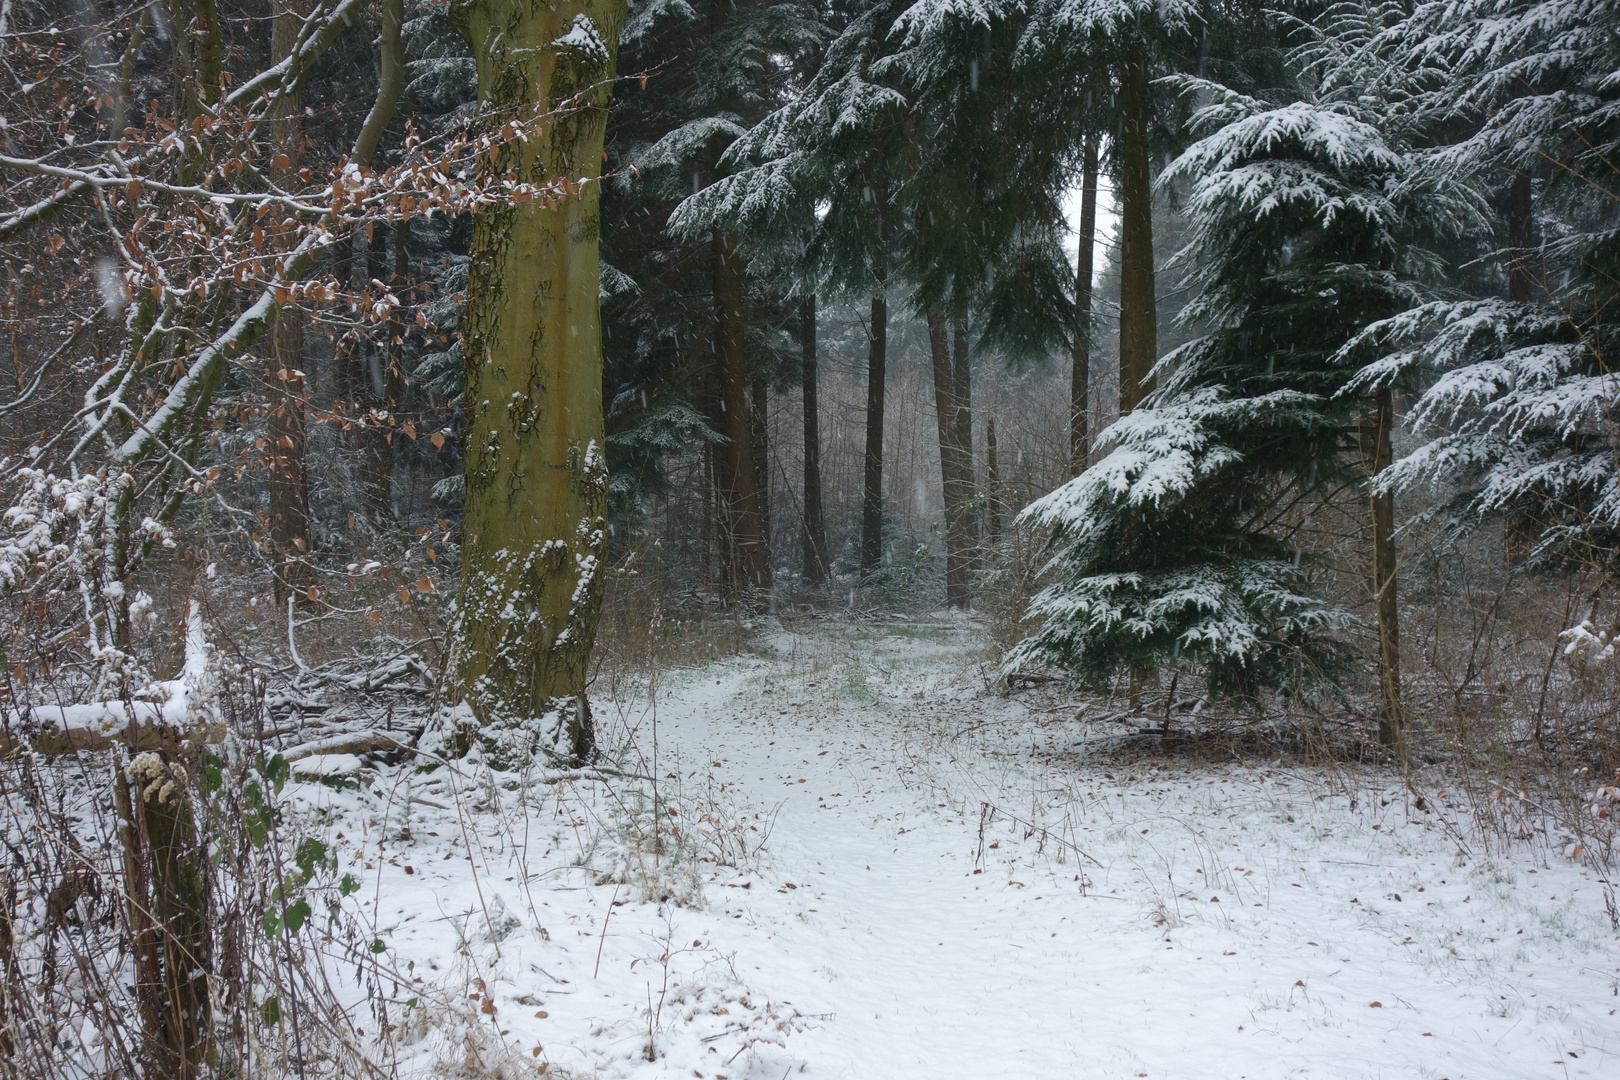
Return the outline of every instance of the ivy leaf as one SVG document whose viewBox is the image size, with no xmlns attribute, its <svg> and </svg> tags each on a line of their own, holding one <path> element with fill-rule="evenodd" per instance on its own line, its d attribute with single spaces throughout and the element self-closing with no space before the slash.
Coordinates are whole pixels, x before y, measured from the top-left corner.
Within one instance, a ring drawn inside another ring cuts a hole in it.
<svg viewBox="0 0 1620 1080">
<path fill-rule="evenodd" d="M 311 908 L 307 900 L 301 898 L 294 903 L 286 907 L 284 911 L 284 922 L 288 933 L 296 933 L 311 914 Z"/>
</svg>

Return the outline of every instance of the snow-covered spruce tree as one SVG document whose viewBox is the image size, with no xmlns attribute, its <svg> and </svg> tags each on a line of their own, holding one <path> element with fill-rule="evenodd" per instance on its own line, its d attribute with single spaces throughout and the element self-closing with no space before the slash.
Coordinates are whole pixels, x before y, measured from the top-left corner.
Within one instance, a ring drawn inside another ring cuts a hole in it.
<svg viewBox="0 0 1620 1080">
<path fill-rule="evenodd" d="M 1049 662 L 1093 683 L 1107 682 L 1122 666 L 1164 666 L 1201 671 L 1215 691 L 1246 699 L 1268 689 L 1298 694 L 1338 682 L 1347 654 L 1334 632 L 1350 624 L 1348 612 L 1310 592 L 1297 534 L 1310 507 L 1347 485 L 1362 482 L 1373 464 L 1364 446 L 1365 404 L 1338 393 L 1355 370 L 1340 357 L 1342 345 L 1371 322 L 1408 307 L 1418 295 L 1412 282 L 1427 260 L 1414 241 L 1433 191 L 1407 188 L 1407 157 L 1380 134 L 1378 106 L 1336 89 L 1328 73 L 1302 63 L 1289 104 L 1279 105 L 1190 79 L 1182 87 L 1214 98 L 1193 120 L 1207 135 L 1174 161 L 1162 183 L 1188 180 L 1193 236 L 1184 256 L 1197 297 L 1184 316 L 1206 332 L 1156 365 L 1157 390 L 1104 434 L 1107 455 L 1081 476 L 1025 510 L 1024 521 L 1050 530 L 1053 580 L 1031 607 L 1043 626 L 1008 655 L 1007 667 Z"/>
<path fill-rule="evenodd" d="M 600 606 L 607 541 L 598 255 L 598 179 L 619 34 L 626 14 L 625 0 L 590 0 L 544 7 L 506 0 L 474 0 L 452 6 L 451 18 L 477 59 L 480 125 L 491 132 L 537 122 L 534 130 L 492 152 L 486 166 L 502 183 L 559 182 L 567 189 L 560 198 L 516 199 L 483 208 L 476 220 L 464 326 L 466 497 L 463 520 L 462 576 L 449 659 L 459 706 L 456 740 L 464 745 L 473 731 L 501 759 L 515 763 L 542 751 L 560 759 L 579 760 L 593 748 L 585 678 Z"/>
<path fill-rule="evenodd" d="M 1367 328 L 1345 353 L 1368 364 L 1358 383 L 1371 388 L 1421 378 L 1430 383 L 1409 414 L 1413 426 L 1430 437 L 1384 476 L 1384 486 L 1437 494 L 1457 527 L 1473 530 L 1489 522 L 1505 522 L 1511 544 L 1535 569 L 1613 572 L 1620 549 L 1620 385 L 1613 370 L 1616 342 L 1604 316 L 1620 295 L 1620 82 L 1620 14 L 1611 4 L 1576 1 L 1559 3 L 1423 5 L 1385 37 L 1392 56 L 1430 77 L 1432 90 L 1420 103 L 1437 131 L 1464 132 L 1423 155 L 1424 170 L 1462 177 L 1496 207 L 1494 287 L 1459 298 L 1438 299 Z"/>
</svg>

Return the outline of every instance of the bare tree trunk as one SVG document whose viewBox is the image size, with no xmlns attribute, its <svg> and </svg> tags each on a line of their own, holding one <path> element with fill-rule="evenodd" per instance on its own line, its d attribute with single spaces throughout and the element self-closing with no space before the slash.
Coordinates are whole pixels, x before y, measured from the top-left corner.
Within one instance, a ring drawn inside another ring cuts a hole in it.
<svg viewBox="0 0 1620 1080">
<path fill-rule="evenodd" d="M 1120 70 L 1119 194 L 1121 251 L 1120 374 L 1120 415 L 1131 413 L 1150 389 L 1147 378 L 1156 359 L 1156 307 L 1153 257 L 1152 180 L 1149 152 L 1150 94 L 1144 59 L 1138 53 L 1126 59 Z"/>
<path fill-rule="evenodd" d="M 959 525 L 962 534 L 961 547 L 966 556 L 965 573 L 970 580 L 975 567 L 979 528 L 979 517 L 976 502 L 976 471 L 972 430 L 972 399 L 969 342 L 966 319 L 958 317 L 954 331 L 953 381 L 954 385 L 956 440 L 962 454 L 962 479 L 966 489 Z"/>
<path fill-rule="evenodd" d="M 213 0 L 169 0 L 167 6 L 172 44 L 172 72 L 176 119 L 188 121 L 199 114 L 201 104 L 213 105 L 218 96 L 223 60 L 223 44 L 217 8 Z"/>
<path fill-rule="evenodd" d="M 1528 304 L 1535 302 L 1539 285 L 1529 263 L 1529 253 L 1535 245 L 1535 232 L 1532 179 L 1528 172 L 1520 171 L 1514 174 L 1509 190 L 1507 210 L 1508 242 L 1513 252 L 1508 270 L 1508 296 L 1511 301 Z M 1509 567 L 1517 567 L 1523 563 L 1534 545 L 1538 529 L 1532 515 L 1510 512 L 1504 524 L 1504 543 Z"/>
<path fill-rule="evenodd" d="M 802 300 L 801 307 L 801 327 L 803 406 L 803 515 L 801 544 L 803 557 L 802 574 L 807 587 L 816 587 L 825 583 L 829 573 L 822 500 L 822 487 L 820 463 L 816 298 L 813 293 Z"/>
<path fill-rule="evenodd" d="M 754 483 L 760 523 L 761 544 L 765 557 L 767 578 L 769 574 L 771 543 L 771 487 L 769 431 L 769 405 L 770 383 L 769 373 L 763 364 L 758 364 L 753 372 L 749 396 L 749 422 Z"/>
<path fill-rule="evenodd" d="M 138 753 L 116 777 L 114 787 L 125 865 L 125 896 L 132 937 L 137 993 L 149 1038 L 145 1048 L 155 1075 L 183 1080 L 199 1076 L 209 1054 L 212 1020 L 208 975 L 213 970 L 207 883 L 201 871 L 201 840 L 198 836 L 184 770 L 167 751 Z"/>
<path fill-rule="evenodd" d="M 727 440 L 716 452 L 716 480 L 722 506 L 722 521 L 730 543 L 731 579 L 741 594 L 770 587 L 768 565 L 757 489 L 749 401 L 749 379 L 745 352 L 742 261 L 735 251 L 735 237 L 716 228 L 714 235 L 713 289 L 716 317 L 716 372 L 719 384 L 720 430 Z"/>
<path fill-rule="evenodd" d="M 280 306 L 272 336 L 272 360 L 267 380 L 270 538 L 280 563 L 275 592 L 279 606 L 289 594 L 305 591 L 311 583 L 308 486 L 305 457 L 307 447 L 306 386 L 304 375 L 304 312 L 291 301 Z M 301 105 L 298 95 L 290 94 L 280 100 L 271 125 L 272 140 L 288 162 L 282 172 L 290 173 L 297 168 L 301 137 Z M 290 6 L 277 4 L 272 34 L 272 62 L 284 60 L 295 46 L 302 19 Z"/>
<path fill-rule="evenodd" d="M 940 314 L 929 312 L 927 318 L 933 374 L 945 522 L 946 567 L 945 578 L 947 606 L 965 610 L 968 605 L 968 582 L 962 521 L 965 505 L 972 495 L 964 483 L 963 450 L 958 441 L 956 388 L 946 324 Z"/>
<path fill-rule="evenodd" d="M 599 182 L 607 117 L 626 0 L 562 0 L 547 7 L 514 0 L 470 0 L 450 7 L 451 22 L 472 48 L 477 65 L 479 118 L 486 131 L 497 131 L 509 121 L 539 117 L 532 136 L 506 144 L 485 168 L 524 182 L 568 181 L 572 190 L 559 200 L 502 203 L 476 213 L 464 320 L 466 439 L 467 452 L 461 588 L 450 646 L 451 698 L 470 707 L 481 730 L 455 732 L 461 744 L 476 736 L 509 765 L 541 753 L 578 760 L 589 754 L 595 740 L 586 693 L 588 666 L 596 635 L 608 552 L 600 307 Z"/>
<path fill-rule="evenodd" d="M 879 569 L 882 559 L 882 481 L 884 410 L 885 401 L 887 308 L 885 298 L 872 297 L 864 457 L 860 570 L 863 578 Z"/>
<path fill-rule="evenodd" d="M 997 453 L 998 453 L 994 419 L 987 420 L 986 431 L 987 469 L 987 523 L 988 543 L 993 546 L 999 543 L 1002 525 L 1002 504 L 1000 494 L 1001 486 Z"/>
<path fill-rule="evenodd" d="M 864 454 L 860 572 L 863 579 L 881 566 L 883 547 L 882 480 L 887 341 L 886 269 L 880 262 L 877 273 L 879 291 L 871 300 L 866 421 Z M 874 187 L 878 210 L 880 251 L 887 239 L 886 216 L 887 184 L 881 182 Z"/>
<path fill-rule="evenodd" d="M 1157 358 L 1155 285 L 1153 260 L 1152 185 L 1149 139 L 1151 101 L 1145 61 L 1139 50 L 1126 58 L 1120 67 L 1118 164 L 1121 287 L 1119 343 L 1119 411 L 1122 416 L 1132 412 L 1152 389 L 1147 378 Z M 1158 684 L 1157 668 L 1133 662 L 1128 669 L 1128 700 L 1132 712 L 1141 711 L 1143 691 Z"/>
<path fill-rule="evenodd" d="M 1393 492 L 1386 491 L 1370 496 L 1373 527 L 1373 584 L 1379 639 L 1379 676 L 1382 701 L 1379 728 L 1380 742 L 1404 758 L 1404 720 L 1401 698 L 1400 675 L 1397 555 L 1394 537 Z M 1392 463 L 1391 433 L 1394 421 L 1393 391 L 1386 387 L 1376 393 L 1371 439 L 1371 476 L 1375 477 Z"/>
<path fill-rule="evenodd" d="M 1077 476 L 1085 469 L 1089 454 L 1089 366 L 1092 338 L 1092 303 L 1098 174 L 1098 136 L 1094 130 L 1085 135 L 1083 154 L 1082 195 L 1076 270 L 1076 324 L 1074 334 L 1071 378 L 1070 475 Z"/>
</svg>

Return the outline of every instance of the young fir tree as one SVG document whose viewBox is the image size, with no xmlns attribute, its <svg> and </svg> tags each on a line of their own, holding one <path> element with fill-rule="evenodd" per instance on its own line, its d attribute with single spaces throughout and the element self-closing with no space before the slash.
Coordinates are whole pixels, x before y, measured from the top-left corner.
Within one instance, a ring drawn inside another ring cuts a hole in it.
<svg viewBox="0 0 1620 1080">
<path fill-rule="evenodd" d="M 1027 509 L 1024 521 L 1049 529 L 1054 581 L 1031 605 L 1043 626 L 1008 655 L 1008 668 L 1046 661 L 1092 683 L 1104 683 L 1122 668 L 1167 666 L 1201 672 L 1214 690 L 1243 700 L 1266 690 L 1300 692 L 1335 683 L 1346 655 L 1335 632 L 1350 624 L 1348 612 L 1312 593 L 1297 534 L 1310 507 L 1344 485 L 1365 480 L 1371 464 L 1363 446 L 1366 404 L 1342 392 L 1355 369 L 1340 355 L 1343 344 L 1376 320 L 1409 307 L 1418 294 L 1412 281 L 1428 264 L 1419 240 L 1432 203 L 1451 210 L 1456 197 L 1411 183 L 1408 156 L 1383 138 L 1380 105 L 1349 92 L 1301 51 L 1293 102 L 1279 105 L 1189 78 L 1183 88 L 1213 98 L 1193 119 L 1208 134 L 1178 158 L 1162 182 L 1188 181 L 1193 235 L 1185 256 L 1197 297 L 1184 316 L 1206 332 L 1156 365 L 1157 387 L 1141 406 L 1103 434 L 1108 454 L 1079 477 Z"/>
</svg>

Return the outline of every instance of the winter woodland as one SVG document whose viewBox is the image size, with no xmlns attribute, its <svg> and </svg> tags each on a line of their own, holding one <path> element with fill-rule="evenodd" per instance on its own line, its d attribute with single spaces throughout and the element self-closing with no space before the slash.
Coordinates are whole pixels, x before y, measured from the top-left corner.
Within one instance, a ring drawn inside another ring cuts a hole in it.
<svg viewBox="0 0 1620 1080">
<path fill-rule="evenodd" d="M 554 0 L 0 0 L 0 977 L 0 1080 L 395 1078 L 1419 1077 L 1457 1079 L 1620 1075 L 1620 371 L 1620 6 L 1609 0 Z"/>
</svg>

